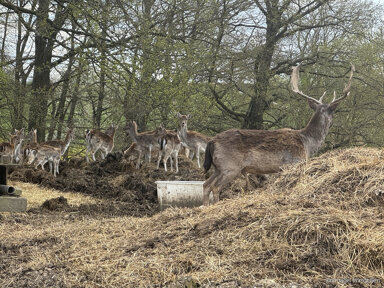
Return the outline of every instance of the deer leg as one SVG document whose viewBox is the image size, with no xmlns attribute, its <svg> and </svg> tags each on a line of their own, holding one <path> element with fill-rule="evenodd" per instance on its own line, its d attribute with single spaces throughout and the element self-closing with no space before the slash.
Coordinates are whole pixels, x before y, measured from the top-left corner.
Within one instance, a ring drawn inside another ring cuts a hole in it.
<svg viewBox="0 0 384 288">
<path fill-rule="evenodd" d="M 225 173 L 222 173 L 217 179 L 215 183 L 215 187 L 212 189 L 213 195 L 214 200 L 213 203 L 217 203 L 219 200 L 220 193 L 223 187 L 235 179 L 240 173 L 241 172 L 236 170 L 232 170 L 230 171 L 225 171 Z"/>
<path fill-rule="evenodd" d="M 160 150 L 159 149 L 157 164 L 157 169 L 159 169 L 160 161 L 161 163 L 162 154 Z"/>
<path fill-rule="evenodd" d="M 175 165 L 176 173 L 180 172 L 179 171 L 178 166 L 178 151 L 174 151 L 173 154 L 174 159 L 175 161 Z M 172 158 L 171 156 L 171 160 L 172 162 Z"/>
<path fill-rule="evenodd" d="M 53 162 L 54 166 L 54 176 L 55 178 L 58 173 L 59 175 L 59 164 L 60 160 L 55 159 Z"/>
<path fill-rule="evenodd" d="M 89 162 L 88 154 L 89 154 L 90 149 L 89 145 L 87 145 L 86 150 L 86 161 Z"/>
<path fill-rule="evenodd" d="M 56 166 L 56 171 L 58 175 L 59 173 L 59 169 L 60 157 L 59 155 L 59 159 L 55 159 L 54 162 L 55 167 L 54 165 L 55 168 Z"/>
<path fill-rule="evenodd" d="M 170 151 L 167 151 L 165 159 L 165 164 L 168 160 L 169 159 L 170 159 L 171 171 L 173 171 L 173 161 L 172 160 Z"/>
<path fill-rule="evenodd" d="M 200 146 L 198 146 L 196 150 L 196 156 L 199 169 L 200 167 L 201 169 L 200 162 Z"/>
<path fill-rule="evenodd" d="M 209 204 L 209 198 L 210 194 L 213 189 L 212 188 L 217 181 L 219 177 L 221 174 L 217 168 L 212 175 L 204 182 L 203 187 L 203 204 L 204 206 L 208 206 Z"/>
<path fill-rule="evenodd" d="M 142 150 L 139 150 L 138 161 L 137 159 L 136 169 L 139 169 L 140 167 L 140 163 L 142 154 Z"/>
<path fill-rule="evenodd" d="M 192 161 L 195 155 L 195 151 L 193 150 L 189 150 L 189 157 Z"/>
<path fill-rule="evenodd" d="M 169 158 L 171 167 L 171 171 L 173 171 L 173 164 L 172 153 L 170 153 Z"/>
<path fill-rule="evenodd" d="M 151 163 L 151 157 L 152 149 L 152 145 L 149 146 L 149 147 L 148 162 Z"/>
<path fill-rule="evenodd" d="M 92 153 L 92 157 L 93 161 L 96 161 L 95 155 L 98 149 L 93 152 Z"/>
<path fill-rule="evenodd" d="M 242 175 L 245 177 L 246 183 L 246 190 L 249 191 L 251 190 L 251 187 L 249 179 L 249 173 L 248 173 L 244 171 L 242 171 Z"/>
<path fill-rule="evenodd" d="M 163 161 L 165 171 L 167 171 L 167 163 L 168 157 L 166 156 L 164 156 Z"/>
</svg>

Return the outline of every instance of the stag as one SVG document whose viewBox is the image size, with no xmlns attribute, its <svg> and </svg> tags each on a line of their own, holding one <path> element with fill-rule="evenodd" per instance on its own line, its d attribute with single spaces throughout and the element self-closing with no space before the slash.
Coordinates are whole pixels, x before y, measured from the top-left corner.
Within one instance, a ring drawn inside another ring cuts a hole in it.
<svg viewBox="0 0 384 288">
<path fill-rule="evenodd" d="M 272 131 L 258 130 L 233 129 L 219 133 L 207 144 L 204 165 L 206 173 L 213 164 L 215 169 L 214 173 L 206 180 L 203 186 L 203 201 L 204 205 L 209 205 L 209 198 L 211 191 L 213 194 L 213 203 L 218 202 L 221 189 L 241 174 L 247 173 L 258 174 L 266 174 L 279 172 L 284 165 L 296 163 L 307 159 L 317 152 L 323 143 L 331 125 L 333 115 L 339 103 L 349 95 L 350 91 L 353 73 L 356 69 L 351 64 L 351 72 L 348 83 L 343 90 L 343 94 L 340 98 L 336 99 L 336 93 L 331 103 L 327 104 L 322 102 L 325 93 L 317 100 L 305 94 L 298 89 L 299 72 L 300 66 L 293 67 L 291 78 L 291 87 L 293 92 L 301 96 L 307 100 L 311 109 L 315 111 L 305 128 L 300 130 L 282 129 Z"/>
</svg>

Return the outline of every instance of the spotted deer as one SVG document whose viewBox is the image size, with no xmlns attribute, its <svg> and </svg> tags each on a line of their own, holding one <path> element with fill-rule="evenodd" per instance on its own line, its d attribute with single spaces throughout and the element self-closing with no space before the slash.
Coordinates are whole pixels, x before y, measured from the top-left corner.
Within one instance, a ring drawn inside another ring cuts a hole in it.
<svg viewBox="0 0 384 288">
<path fill-rule="evenodd" d="M 25 144 L 22 150 L 22 162 L 23 164 L 27 164 L 27 159 L 31 150 L 32 149 L 37 147 L 38 146 L 37 135 L 37 129 L 32 128 L 25 138 L 25 139 L 29 142 Z"/>
<path fill-rule="evenodd" d="M 75 132 L 74 128 L 68 128 L 66 136 L 64 140 L 52 140 L 44 142 L 43 144 L 46 145 L 54 147 L 60 148 L 61 154 L 61 156 L 63 156 L 67 150 L 71 142 L 74 138 L 74 132 Z"/>
<path fill-rule="evenodd" d="M 181 140 L 183 146 L 189 149 L 192 154 L 191 157 L 192 159 L 194 154 L 196 155 L 198 166 L 201 169 L 200 160 L 200 153 L 204 153 L 207 144 L 210 138 L 198 132 L 194 131 L 189 131 L 187 127 L 187 123 L 191 116 L 190 114 L 186 115 L 183 115 L 177 112 L 177 116 L 180 122 L 180 126 L 179 133 Z"/>
<path fill-rule="evenodd" d="M 177 132 L 168 131 L 165 135 L 161 137 L 158 141 L 160 145 L 160 152 L 158 157 L 157 168 L 158 169 L 159 169 L 160 162 L 162 158 L 163 162 L 165 171 L 167 171 L 167 163 L 168 159 L 170 159 L 171 169 L 172 172 L 173 170 L 173 165 L 172 156 L 175 163 L 176 174 L 179 171 L 178 166 L 178 154 L 181 147 L 181 141 L 179 136 Z"/>
<path fill-rule="evenodd" d="M 61 155 L 62 155 L 60 147 L 55 147 L 47 145 L 38 145 L 35 147 L 29 148 L 30 150 L 28 151 L 26 160 L 28 165 L 35 165 L 35 169 L 37 169 L 39 164 L 44 171 L 44 166 L 48 161 L 49 165 L 50 173 L 53 173 L 54 177 L 59 173 L 59 166 Z"/>
<path fill-rule="evenodd" d="M 18 163 L 21 159 L 22 143 L 25 137 L 24 134 L 24 129 L 18 130 L 15 129 L 15 134 L 10 136 L 10 142 L 1 142 L 0 145 L 0 155 L 9 157 L 10 161 Z"/>
<path fill-rule="evenodd" d="M 348 84 L 344 88 L 342 96 L 336 100 L 336 94 L 330 104 L 322 103 L 325 93 L 321 96 L 319 100 L 306 95 L 298 89 L 299 72 L 300 66 L 294 67 L 291 76 L 291 85 L 292 91 L 306 99 L 311 109 L 315 111 L 305 128 L 298 130 L 286 129 L 281 129 L 272 131 L 233 129 L 219 133 L 207 144 L 204 166 L 206 173 L 210 168 L 212 164 L 216 170 L 213 173 L 205 182 L 203 186 L 203 201 L 204 205 L 209 205 L 209 198 L 211 191 L 213 194 L 213 203 L 216 203 L 219 199 L 220 190 L 227 184 L 234 180 L 240 173 L 248 172 L 254 174 L 266 174 L 279 172 L 284 165 L 291 164 L 304 160 L 306 160 L 319 150 L 325 139 L 330 127 L 334 113 L 339 103 L 349 95 L 350 91 L 353 73 L 356 69 L 352 65 Z"/>
<path fill-rule="evenodd" d="M 110 135 L 97 129 L 89 130 L 88 129 L 85 131 L 86 149 L 86 159 L 89 163 L 88 154 L 91 153 L 93 161 L 96 161 L 95 155 L 98 150 L 100 150 L 102 159 L 104 159 L 108 153 L 112 152 L 114 145 L 114 139 L 115 133 L 118 127 L 113 125 L 110 131 Z"/>
<path fill-rule="evenodd" d="M 126 128 L 127 128 L 128 133 L 133 141 L 136 142 L 137 146 L 136 150 L 138 150 L 139 154 L 136 166 L 136 169 L 140 168 L 141 158 L 143 155 L 147 155 L 148 162 L 151 162 L 151 158 L 152 150 L 158 149 L 159 145 L 158 142 L 158 138 L 166 134 L 166 129 L 160 126 L 153 131 L 149 131 L 138 133 L 136 121 L 129 121 Z"/>
</svg>

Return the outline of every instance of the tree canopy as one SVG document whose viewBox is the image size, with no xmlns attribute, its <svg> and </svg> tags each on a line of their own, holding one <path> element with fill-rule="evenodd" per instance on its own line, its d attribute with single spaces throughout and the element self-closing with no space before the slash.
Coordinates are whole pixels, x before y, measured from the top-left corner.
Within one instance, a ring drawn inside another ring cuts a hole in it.
<svg viewBox="0 0 384 288">
<path fill-rule="evenodd" d="M 0 91 L 1 138 L 8 139 L 10 130 L 23 128 L 37 128 L 39 141 L 62 137 L 66 125 L 81 128 L 107 128 L 112 122 L 123 128 L 129 119 L 137 121 L 140 131 L 151 129 L 161 124 L 170 129 L 177 128 L 176 111 L 192 115 L 189 128 L 210 135 L 231 128 L 265 129 L 288 128 L 300 129 L 308 122 L 311 112 L 306 102 L 290 91 L 289 78 L 292 66 L 302 64 L 300 89 L 315 98 L 327 91 L 330 100 L 334 91 L 340 94 L 347 80 L 350 62 L 356 65 L 351 94 L 338 109 L 325 149 L 355 145 L 381 145 L 384 135 L 381 130 L 384 88 L 383 75 L 384 60 L 383 9 L 375 2 L 351 0 L 342 1 L 330 0 L 220 0 L 196 1 L 174 0 L 146 0 L 142 1 L 98 0 L 83 1 L 65 0 L 0 0 L 1 41 L 0 64 Z M 125 131 L 121 128 L 118 147 L 126 147 Z"/>
</svg>

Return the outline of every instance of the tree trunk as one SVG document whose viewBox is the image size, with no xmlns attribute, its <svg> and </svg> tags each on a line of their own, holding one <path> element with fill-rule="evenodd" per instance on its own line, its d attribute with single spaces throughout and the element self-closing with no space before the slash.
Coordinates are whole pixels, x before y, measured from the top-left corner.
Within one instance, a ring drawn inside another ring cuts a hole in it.
<svg viewBox="0 0 384 288">
<path fill-rule="evenodd" d="M 45 141 L 46 125 L 46 118 L 48 110 L 48 100 L 51 86 L 50 83 L 50 75 L 52 55 L 55 40 L 59 31 L 58 29 L 64 24 L 67 14 L 67 9 L 60 5 L 58 5 L 54 21 L 54 30 L 47 21 L 50 1 L 48 0 L 38 0 L 39 5 L 37 10 L 35 40 L 35 60 L 34 73 L 32 83 L 32 102 L 30 106 L 28 129 L 37 128 L 37 133 L 38 141 L 41 142 Z"/>
<path fill-rule="evenodd" d="M 268 12 L 266 16 L 266 23 L 267 25 L 265 43 L 255 60 L 254 71 L 255 77 L 254 92 L 254 96 L 252 97 L 247 110 L 242 127 L 246 129 L 264 129 L 263 117 L 265 112 L 268 108 L 267 95 L 270 80 L 273 75 L 271 69 L 272 60 L 279 37 L 278 34 L 281 27 L 281 11 L 279 11 L 279 1 L 273 0 L 266 5 Z"/>
</svg>

